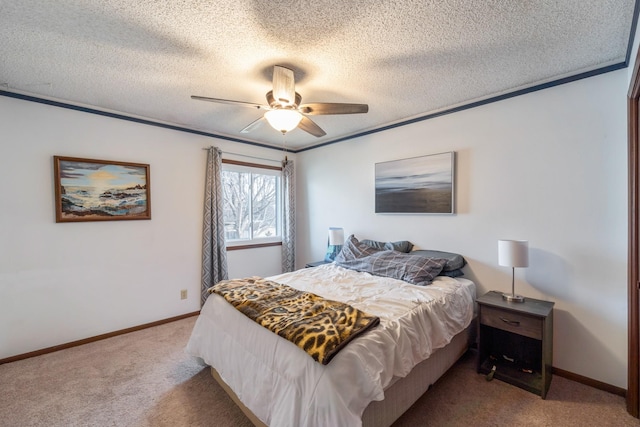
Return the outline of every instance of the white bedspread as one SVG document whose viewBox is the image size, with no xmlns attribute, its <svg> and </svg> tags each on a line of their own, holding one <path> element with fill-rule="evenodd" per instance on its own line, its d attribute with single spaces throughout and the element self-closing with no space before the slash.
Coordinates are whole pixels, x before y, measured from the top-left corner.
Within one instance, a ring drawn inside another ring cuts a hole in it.
<svg viewBox="0 0 640 427">
<path fill-rule="evenodd" d="M 412 285 L 402 281 L 370 275 L 328 264 L 274 276 L 269 279 L 334 300 L 345 302 L 360 310 L 381 317 L 380 325 L 352 341 L 326 366 L 319 364 L 295 345 L 253 322 L 216 294 L 212 294 L 207 300 L 196 323 L 187 347 L 188 353 L 215 367 L 222 378 L 254 414 L 269 426 L 360 426 L 362 413 L 370 401 L 384 399 L 384 389 L 398 378 L 406 376 L 415 365 L 449 343 L 452 337 L 467 327 L 472 320 L 475 289 L 473 282 L 459 278 L 437 277 L 431 285 L 424 287 Z"/>
</svg>

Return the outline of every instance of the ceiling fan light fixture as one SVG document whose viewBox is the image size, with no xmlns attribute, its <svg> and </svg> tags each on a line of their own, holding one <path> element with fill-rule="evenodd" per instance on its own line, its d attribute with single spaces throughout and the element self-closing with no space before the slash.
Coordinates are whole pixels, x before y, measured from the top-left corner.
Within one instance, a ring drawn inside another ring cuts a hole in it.
<svg viewBox="0 0 640 427">
<path fill-rule="evenodd" d="M 302 119 L 302 114 L 295 110 L 287 109 L 276 109 L 265 112 L 264 116 L 268 123 L 275 129 L 283 133 L 288 132 L 296 128 Z"/>
</svg>

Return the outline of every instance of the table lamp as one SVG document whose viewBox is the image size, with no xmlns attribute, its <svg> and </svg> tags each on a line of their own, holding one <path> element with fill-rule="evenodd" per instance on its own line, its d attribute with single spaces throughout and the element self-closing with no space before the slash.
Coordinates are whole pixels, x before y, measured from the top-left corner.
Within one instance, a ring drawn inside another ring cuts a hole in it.
<svg viewBox="0 0 640 427">
<path fill-rule="evenodd" d="M 516 240 L 498 240 L 498 249 L 499 265 L 513 268 L 512 269 L 512 289 L 511 294 L 503 293 L 503 299 L 514 302 L 524 302 L 524 296 L 516 295 L 514 290 L 515 272 L 515 267 L 528 267 L 528 241 Z"/>
<path fill-rule="evenodd" d="M 344 232 L 343 228 L 335 227 L 329 227 L 328 245 L 327 250 L 325 257 L 325 262 L 333 262 L 336 256 L 341 250 L 344 243 Z"/>
</svg>

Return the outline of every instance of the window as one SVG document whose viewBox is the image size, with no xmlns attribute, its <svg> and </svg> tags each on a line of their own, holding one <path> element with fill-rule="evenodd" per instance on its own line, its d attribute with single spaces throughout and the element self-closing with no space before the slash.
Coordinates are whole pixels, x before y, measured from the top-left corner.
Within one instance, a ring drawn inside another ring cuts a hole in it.
<svg viewBox="0 0 640 427">
<path fill-rule="evenodd" d="M 228 246 L 281 242 L 281 220 L 282 216 L 281 201 L 281 171 L 279 167 L 264 166 L 230 161 L 226 159 L 223 163 L 222 172 L 222 180 L 224 203 L 225 237 Z"/>
</svg>

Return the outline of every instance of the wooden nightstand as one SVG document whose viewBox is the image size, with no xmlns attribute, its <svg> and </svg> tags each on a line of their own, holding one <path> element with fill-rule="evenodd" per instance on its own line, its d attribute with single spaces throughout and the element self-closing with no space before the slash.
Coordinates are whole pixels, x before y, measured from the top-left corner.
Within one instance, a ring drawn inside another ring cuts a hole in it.
<svg viewBox="0 0 640 427">
<path fill-rule="evenodd" d="M 319 261 L 308 263 L 305 265 L 305 268 L 316 267 L 321 265 L 331 263 L 323 260 L 321 261 Z"/>
<path fill-rule="evenodd" d="M 487 374 L 496 366 L 494 377 L 539 395 L 544 399 L 551 383 L 553 328 L 553 302 L 528 298 L 522 303 L 505 301 L 500 292 L 491 291 L 477 299 L 478 307 L 478 352 L 477 369 L 478 373 Z"/>
</svg>

